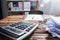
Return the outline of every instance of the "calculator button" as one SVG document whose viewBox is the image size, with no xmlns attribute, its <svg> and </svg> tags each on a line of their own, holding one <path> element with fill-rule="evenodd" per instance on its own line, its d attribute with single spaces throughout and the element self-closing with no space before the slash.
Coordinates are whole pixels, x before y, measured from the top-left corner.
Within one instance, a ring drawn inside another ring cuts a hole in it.
<svg viewBox="0 0 60 40">
<path fill-rule="evenodd" d="M 17 25 L 13 24 L 12 25 L 8 25 L 12 27 L 16 26 Z"/>
<path fill-rule="evenodd" d="M 35 25 L 33 25 L 29 28 L 34 28 Z"/>
<path fill-rule="evenodd" d="M 31 29 L 32 28 L 29 28 L 25 31 L 29 32 Z"/>
</svg>

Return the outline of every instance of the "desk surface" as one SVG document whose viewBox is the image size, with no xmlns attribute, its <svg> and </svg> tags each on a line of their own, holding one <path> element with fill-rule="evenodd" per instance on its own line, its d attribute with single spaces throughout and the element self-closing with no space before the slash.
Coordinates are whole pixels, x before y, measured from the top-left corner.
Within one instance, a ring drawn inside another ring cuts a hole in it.
<svg viewBox="0 0 60 40">
<path fill-rule="evenodd" d="M 34 32 L 29 36 L 25 39 L 23 40 L 60 40 L 60 39 L 56 38 L 54 38 L 50 35 L 52 34 L 50 34 L 44 30 L 42 29 L 41 29 L 44 25 L 44 23 L 40 23 L 40 24 Z M 26 16 L 22 15 L 16 15 L 12 16 L 9 16 L 1 20 L 0 21 L 0 25 L 5 25 L 13 23 L 24 20 Z M 0 34 L 0 40 L 10 40 L 10 39 Z M 37 23 L 38 23 L 38 22 L 37 21 Z"/>
</svg>

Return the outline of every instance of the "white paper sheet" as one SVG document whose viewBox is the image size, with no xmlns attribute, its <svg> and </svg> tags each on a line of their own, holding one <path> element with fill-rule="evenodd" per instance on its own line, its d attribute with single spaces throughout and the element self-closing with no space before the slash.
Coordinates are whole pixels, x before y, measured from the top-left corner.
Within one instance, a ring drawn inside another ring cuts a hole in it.
<svg viewBox="0 0 60 40">
<path fill-rule="evenodd" d="M 31 14 L 30 15 L 26 15 L 28 16 L 24 19 L 27 20 L 31 20 L 42 21 L 43 19 L 42 15 L 36 15 L 32 14 L 34 15 Z"/>
</svg>

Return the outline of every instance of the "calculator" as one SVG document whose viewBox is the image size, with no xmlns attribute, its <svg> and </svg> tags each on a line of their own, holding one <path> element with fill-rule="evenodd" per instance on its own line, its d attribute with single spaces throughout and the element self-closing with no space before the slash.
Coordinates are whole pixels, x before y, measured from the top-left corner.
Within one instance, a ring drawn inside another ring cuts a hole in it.
<svg viewBox="0 0 60 40">
<path fill-rule="evenodd" d="M 37 28 L 38 24 L 33 24 L 29 22 L 18 22 L 16 23 L 10 24 L 6 26 L 2 27 L 0 27 L 0 33 L 6 36 L 15 40 L 21 40 L 27 37 L 28 36 Z"/>
</svg>

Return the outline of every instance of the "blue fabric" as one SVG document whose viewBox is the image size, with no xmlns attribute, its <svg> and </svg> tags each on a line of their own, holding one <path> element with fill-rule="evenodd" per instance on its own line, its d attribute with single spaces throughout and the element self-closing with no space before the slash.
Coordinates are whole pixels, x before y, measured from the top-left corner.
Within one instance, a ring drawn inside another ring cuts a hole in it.
<svg viewBox="0 0 60 40">
<path fill-rule="evenodd" d="M 52 34 L 51 35 L 54 37 L 56 37 L 60 38 L 60 25 L 57 24 L 54 20 L 55 19 L 50 18 L 47 22 L 48 25 L 47 29 L 48 27 L 48 32 Z"/>
</svg>

